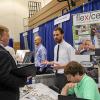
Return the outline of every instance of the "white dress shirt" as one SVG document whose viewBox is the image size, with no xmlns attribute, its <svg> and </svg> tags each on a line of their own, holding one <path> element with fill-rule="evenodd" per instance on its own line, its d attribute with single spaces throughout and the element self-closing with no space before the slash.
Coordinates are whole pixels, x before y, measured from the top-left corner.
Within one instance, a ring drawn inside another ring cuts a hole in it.
<svg viewBox="0 0 100 100">
<path fill-rule="evenodd" d="M 67 64 L 69 61 L 74 60 L 75 50 L 73 47 L 64 40 L 59 44 L 59 58 L 57 62 L 60 64 Z M 57 54 L 57 50 L 58 44 L 57 44 L 54 49 L 54 60 L 56 63 Z M 59 69 L 58 68 L 57 73 L 64 73 L 64 69 Z"/>
<path fill-rule="evenodd" d="M 15 61 L 16 61 L 16 58 L 15 51 L 12 47 L 8 46 L 6 46 L 5 49 L 11 54 Z"/>
</svg>

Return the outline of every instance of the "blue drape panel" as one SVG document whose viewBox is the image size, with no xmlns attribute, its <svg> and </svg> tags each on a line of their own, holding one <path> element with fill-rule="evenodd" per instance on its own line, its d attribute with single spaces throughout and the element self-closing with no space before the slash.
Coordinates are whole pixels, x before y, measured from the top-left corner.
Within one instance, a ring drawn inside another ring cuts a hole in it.
<svg viewBox="0 0 100 100">
<path fill-rule="evenodd" d="M 92 11 L 93 9 L 93 2 L 91 2 L 84 5 L 84 12 Z"/>
<path fill-rule="evenodd" d="M 23 33 L 20 33 L 20 49 L 24 50 L 25 49 L 24 38 Z"/>
<path fill-rule="evenodd" d="M 83 11 L 83 6 L 79 6 L 81 7 L 78 7 L 74 9 L 69 11 L 68 13 L 75 14 L 84 12 Z"/>
<path fill-rule="evenodd" d="M 48 21 L 45 25 L 45 29 L 46 37 L 46 44 L 47 54 L 47 58 L 49 61 L 53 60 L 54 56 L 54 47 L 55 43 L 53 38 L 54 24 L 54 20 L 52 20 Z"/>
<path fill-rule="evenodd" d="M 62 27 L 64 31 L 64 36 L 65 42 L 66 40 L 69 44 L 73 45 L 73 41 L 72 28 L 72 20 L 68 20 L 70 21 L 64 22 L 62 23 Z"/>
<path fill-rule="evenodd" d="M 100 0 L 94 0 L 92 4 L 93 10 L 100 10 Z"/>
<path fill-rule="evenodd" d="M 73 38 L 72 25 L 73 25 L 72 20 L 72 14 L 74 14 L 79 13 L 83 11 L 82 6 L 80 6 L 80 7 L 75 9 L 68 12 L 69 14 L 70 12 L 71 16 L 70 20 L 67 21 L 62 23 L 62 28 L 64 31 L 64 38 L 67 42 L 73 46 Z"/>
<path fill-rule="evenodd" d="M 33 51 L 34 39 L 33 33 L 33 29 L 32 29 L 28 31 L 27 39 L 28 43 L 28 47 L 30 51 Z"/>
<path fill-rule="evenodd" d="M 42 43 L 45 47 L 46 45 L 46 30 L 45 32 L 46 28 L 45 30 L 45 24 L 43 24 L 39 26 L 39 34 L 42 38 Z"/>
<path fill-rule="evenodd" d="M 54 24 L 54 20 L 55 19 L 51 20 L 39 26 L 39 34 L 42 38 L 42 42 L 45 47 L 46 47 L 47 51 L 47 59 L 51 61 L 52 59 L 53 61 L 54 55 L 54 47 L 55 43 L 53 37 Z"/>
<path fill-rule="evenodd" d="M 96 10 L 100 10 L 100 0 L 94 0 L 84 5 L 84 12 L 92 11 Z"/>
<path fill-rule="evenodd" d="M 33 30 L 32 28 L 31 37 L 31 51 L 34 51 L 34 37 Z"/>
<path fill-rule="evenodd" d="M 11 47 L 13 47 L 13 39 L 11 37 L 9 40 L 9 44 L 7 44 Z"/>
</svg>

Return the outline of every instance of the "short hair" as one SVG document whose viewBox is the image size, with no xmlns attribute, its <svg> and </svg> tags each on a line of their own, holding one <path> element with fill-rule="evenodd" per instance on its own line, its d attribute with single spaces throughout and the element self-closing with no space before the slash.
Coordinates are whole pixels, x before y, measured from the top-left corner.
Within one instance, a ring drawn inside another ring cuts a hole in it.
<svg viewBox="0 0 100 100">
<path fill-rule="evenodd" d="M 64 34 L 64 32 L 62 28 L 61 27 L 57 27 L 53 30 L 56 31 L 58 31 L 62 34 Z"/>
<path fill-rule="evenodd" d="M 4 32 L 9 32 L 9 29 L 7 27 L 0 25 L 0 36 L 1 38 Z"/>
<path fill-rule="evenodd" d="M 66 66 L 64 70 L 65 75 L 71 74 L 71 75 L 75 76 L 76 74 L 83 75 L 85 72 L 84 67 L 79 63 L 75 61 L 70 61 L 72 62 L 69 62 Z"/>
<path fill-rule="evenodd" d="M 41 40 L 39 41 L 42 41 L 42 39 L 40 35 L 36 35 L 35 38 L 37 37 Z"/>
</svg>

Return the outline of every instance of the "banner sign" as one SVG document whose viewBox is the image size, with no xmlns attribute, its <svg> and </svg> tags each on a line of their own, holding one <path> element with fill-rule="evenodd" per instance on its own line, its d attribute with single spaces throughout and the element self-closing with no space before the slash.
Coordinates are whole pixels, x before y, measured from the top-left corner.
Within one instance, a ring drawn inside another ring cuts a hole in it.
<svg viewBox="0 0 100 100">
<path fill-rule="evenodd" d="M 99 10 L 97 11 L 82 13 L 77 14 L 73 15 L 73 42 L 76 50 L 76 54 L 87 55 L 91 55 L 95 54 L 95 48 L 100 48 L 100 12 Z"/>
<path fill-rule="evenodd" d="M 62 23 L 62 22 L 70 20 L 70 13 L 65 15 L 64 15 L 54 20 L 54 25 L 56 25 Z"/>
<path fill-rule="evenodd" d="M 100 11 L 95 11 L 97 12 L 91 12 L 80 14 L 82 13 L 74 15 L 73 16 L 73 25 L 80 25 L 89 24 L 100 23 Z"/>
<path fill-rule="evenodd" d="M 39 31 L 39 27 L 33 29 L 33 33 L 35 33 Z"/>
<path fill-rule="evenodd" d="M 28 33 L 26 31 L 23 35 L 23 36 L 27 36 Z"/>
</svg>

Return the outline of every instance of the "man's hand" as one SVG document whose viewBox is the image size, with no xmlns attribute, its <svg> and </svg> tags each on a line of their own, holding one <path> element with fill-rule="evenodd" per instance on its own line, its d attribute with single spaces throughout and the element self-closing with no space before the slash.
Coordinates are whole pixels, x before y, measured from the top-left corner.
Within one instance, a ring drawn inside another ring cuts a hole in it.
<svg viewBox="0 0 100 100">
<path fill-rule="evenodd" d="M 54 62 L 54 65 L 52 67 L 56 70 L 61 68 L 62 67 L 61 64 L 57 63 L 59 62 Z"/>
<path fill-rule="evenodd" d="M 40 63 L 42 64 L 49 64 L 49 61 L 45 60 Z"/>
<path fill-rule="evenodd" d="M 32 76 L 28 76 L 27 79 L 28 80 L 32 78 Z"/>
<path fill-rule="evenodd" d="M 44 62 L 43 60 L 41 64 L 52 65 L 54 64 L 54 61 L 49 61 L 45 60 Z"/>
<path fill-rule="evenodd" d="M 28 76 L 27 79 L 27 84 L 29 84 L 30 78 L 32 81 L 32 76 Z"/>
<path fill-rule="evenodd" d="M 53 67 L 55 70 L 64 68 L 67 64 L 63 65 L 65 64 L 59 64 L 58 62 L 54 62 L 54 66 Z"/>
</svg>

